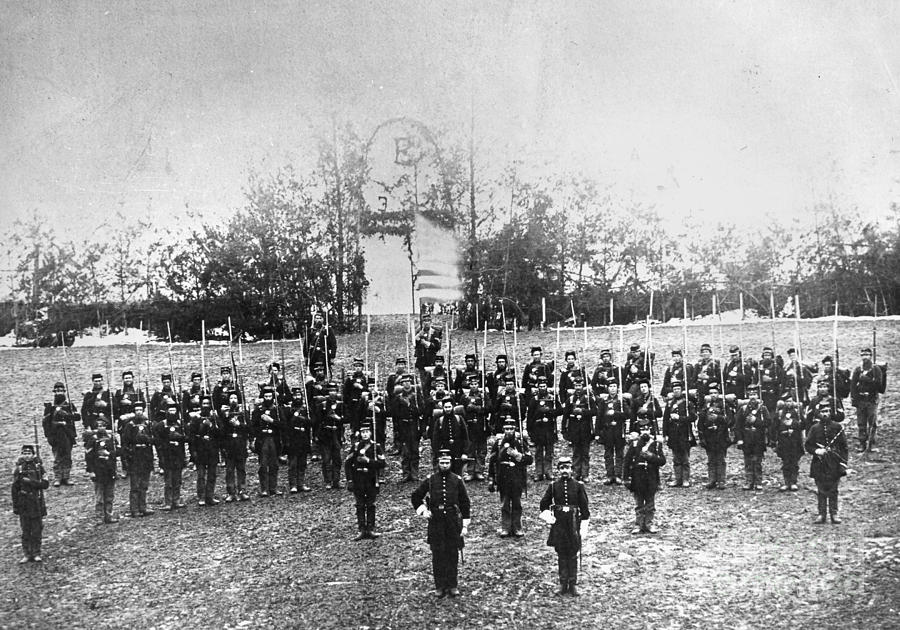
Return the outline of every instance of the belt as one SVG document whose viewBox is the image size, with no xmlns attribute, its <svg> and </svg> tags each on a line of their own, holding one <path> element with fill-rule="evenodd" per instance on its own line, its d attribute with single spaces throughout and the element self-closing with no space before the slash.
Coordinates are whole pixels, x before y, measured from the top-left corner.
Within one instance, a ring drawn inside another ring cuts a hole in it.
<svg viewBox="0 0 900 630">
<path fill-rule="evenodd" d="M 134 446 L 137 448 L 146 448 L 152 446 L 148 444 L 135 444 Z"/>
<path fill-rule="evenodd" d="M 367 468 L 356 468 L 355 471 L 358 472 L 369 472 L 369 469 Z"/>
<path fill-rule="evenodd" d="M 506 461 L 500 463 L 503 465 L 512 466 L 516 466 L 516 462 Z"/>
<path fill-rule="evenodd" d="M 240 435 L 236 433 L 232 433 L 231 436 L 233 438 L 238 438 L 239 436 Z"/>
<path fill-rule="evenodd" d="M 264 433 L 270 434 L 274 431 L 271 429 L 262 429 L 263 434 Z"/>
<path fill-rule="evenodd" d="M 555 510 L 566 513 L 570 512 L 573 508 L 569 506 L 565 505 L 567 506 L 555 506 Z"/>
</svg>

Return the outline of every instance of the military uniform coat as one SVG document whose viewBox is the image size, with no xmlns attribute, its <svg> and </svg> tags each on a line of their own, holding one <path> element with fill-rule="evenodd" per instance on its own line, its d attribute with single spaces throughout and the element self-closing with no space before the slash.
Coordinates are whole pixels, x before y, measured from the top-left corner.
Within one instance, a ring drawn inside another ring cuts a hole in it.
<svg viewBox="0 0 900 630">
<path fill-rule="evenodd" d="M 560 478 L 549 484 L 542 498 L 539 507 L 541 511 L 551 510 L 556 520 L 552 525 L 546 544 L 553 547 L 558 551 L 576 551 L 581 548 L 580 527 L 581 521 L 588 520 L 590 516 L 587 494 L 583 483 L 570 478 Z"/>
<path fill-rule="evenodd" d="M 459 476 L 449 471 L 439 471 L 426 477 L 412 493 L 411 502 L 414 509 L 425 503 L 432 515 L 428 524 L 427 541 L 429 545 L 462 548 L 464 543 L 461 533 L 463 519 L 469 519 L 471 505 L 465 484 Z"/>
</svg>

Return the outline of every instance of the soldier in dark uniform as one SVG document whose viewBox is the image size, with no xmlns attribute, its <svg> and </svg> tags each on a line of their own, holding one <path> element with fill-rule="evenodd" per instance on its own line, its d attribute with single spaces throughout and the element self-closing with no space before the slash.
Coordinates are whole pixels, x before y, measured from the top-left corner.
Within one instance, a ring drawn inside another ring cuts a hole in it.
<svg viewBox="0 0 900 630">
<path fill-rule="evenodd" d="M 323 414 L 324 402 L 329 394 L 327 388 L 328 382 L 324 363 L 320 362 L 311 366 L 312 378 L 306 381 L 307 398 L 314 431 L 311 446 L 311 456 L 310 461 L 317 462 L 321 460 L 321 445 L 317 440 L 318 430 L 324 418 Z"/>
<path fill-rule="evenodd" d="M 342 398 L 346 410 L 350 420 L 352 435 L 353 439 L 358 439 L 358 431 L 360 414 L 359 403 L 363 393 L 367 390 L 368 377 L 363 368 L 364 364 L 363 359 L 355 356 L 352 361 L 352 365 L 350 373 L 344 380 L 342 387 Z"/>
<path fill-rule="evenodd" d="M 423 387 L 426 392 L 436 390 L 439 384 L 442 384 L 443 390 L 446 395 L 452 395 L 451 384 L 451 376 L 446 368 L 443 355 L 435 355 L 433 365 L 429 366 L 424 369 Z"/>
<path fill-rule="evenodd" d="M 111 400 L 109 390 L 104 387 L 102 374 L 95 372 L 92 376 L 92 389 L 84 392 L 82 404 L 80 412 L 82 421 L 85 428 L 94 428 L 96 419 L 101 413 L 106 415 L 109 418 L 111 414 L 110 407 Z"/>
<path fill-rule="evenodd" d="M 451 455 L 452 459 L 451 470 L 456 474 L 461 476 L 463 467 L 466 462 L 469 443 L 469 438 L 466 424 L 461 415 L 463 409 L 454 405 L 453 400 L 449 397 L 442 399 L 440 409 L 434 409 L 434 419 L 431 434 L 431 445 L 433 453 L 438 454 L 446 449 Z M 435 456 L 433 465 L 437 465 L 437 457 Z"/>
<path fill-rule="evenodd" d="M 578 372 L 572 375 L 572 383 L 573 387 L 563 414 L 562 425 L 562 435 L 571 444 L 574 463 L 574 474 L 577 481 L 586 483 L 590 482 L 590 448 L 593 438 L 594 422 L 597 411 L 597 407 L 590 391 L 583 381 L 582 373 Z"/>
<path fill-rule="evenodd" d="M 741 349 L 736 345 L 732 345 L 729 349 L 730 356 L 728 361 L 723 370 L 724 380 L 724 392 L 726 396 L 732 395 L 739 399 L 748 399 L 747 387 L 751 383 L 753 370 L 753 366 L 744 360 L 742 354 Z"/>
<path fill-rule="evenodd" d="M 501 537 L 524 537 L 524 532 L 521 522 L 522 512 L 521 496 L 527 487 L 527 467 L 534 461 L 529 451 L 527 439 L 516 431 L 516 423 L 508 417 L 503 424 L 504 433 L 495 437 L 490 447 L 489 474 L 490 480 L 489 491 L 499 490 L 501 505 L 501 526 L 499 533 Z"/>
<path fill-rule="evenodd" d="M 218 420 L 212 408 L 212 397 L 204 394 L 201 399 L 201 410 L 198 416 L 192 419 L 190 433 L 194 446 L 194 455 L 196 467 L 196 488 L 199 506 L 213 506 L 220 503 L 215 497 L 215 489 L 219 459 L 220 435 L 220 429 Z"/>
<path fill-rule="evenodd" d="M 572 479 L 572 458 L 562 456 L 557 463 L 559 478 L 548 486 L 540 502 L 541 518 L 552 526 L 546 544 L 555 548 L 558 559 L 558 574 L 561 588 L 555 593 L 560 596 L 567 593 L 571 596 L 577 596 L 578 555 L 581 549 L 582 541 L 587 535 L 590 513 L 587 495 L 583 483 Z"/>
<path fill-rule="evenodd" d="M 161 374 L 161 389 L 154 392 L 153 396 L 151 397 L 148 416 L 152 422 L 155 422 L 163 417 L 171 404 L 178 402 L 178 396 L 173 386 L 172 374 Z"/>
<path fill-rule="evenodd" d="M 694 381 L 694 366 L 684 362 L 682 349 L 673 349 L 671 353 L 673 362 L 666 370 L 664 375 L 662 388 L 660 394 L 662 398 L 667 398 L 672 391 L 675 383 L 680 383 L 682 387 L 682 393 L 686 396 Z"/>
<path fill-rule="evenodd" d="M 248 441 L 250 430 L 249 422 L 241 408 L 238 393 L 234 390 L 229 394 L 228 405 L 220 408 L 219 414 L 226 468 L 226 502 L 250 500 L 246 490 L 246 465 Z"/>
<path fill-rule="evenodd" d="M 774 445 L 778 456 L 782 461 L 783 484 L 777 489 L 781 492 L 798 490 L 799 462 L 804 452 L 803 432 L 806 427 L 799 412 L 797 403 L 792 400 L 778 402 L 775 419 L 771 424 Z"/>
<path fill-rule="evenodd" d="M 726 485 L 726 460 L 727 450 L 731 442 L 729 433 L 733 426 L 733 414 L 730 408 L 726 405 L 723 397 L 718 391 L 718 382 L 711 382 L 707 384 L 708 392 L 698 413 L 698 429 L 700 446 L 707 451 L 708 463 L 708 479 L 707 489 L 724 489 Z"/>
<path fill-rule="evenodd" d="M 122 373 L 122 387 L 117 390 L 113 397 L 113 407 L 115 415 L 116 424 L 115 424 L 117 432 L 121 434 L 124 423 L 122 416 L 127 416 L 133 412 L 133 406 L 135 402 L 140 401 L 146 403 L 143 391 L 140 389 L 139 385 L 135 385 L 133 371 L 127 370 Z"/>
<path fill-rule="evenodd" d="M 659 468 L 665 465 L 666 461 L 661 442 L 654 438 L 651 431 L 652 425 L 648 418 L 638 419 L 636 426 L 637 432 L 630 435 L 624 458 L 623 472 L 625 485 L 632 493 L 635 499 L 636 526 L 631 533 L 657 533 L 657 529 L 652 523 L 655 513 L 655 496 L 659 486 Z"/>
<path fill-rule="evenodd" d="M 865 348 L 860 351 L 861 364 L 854 369 L 851 379 L 851 388 L 850 395 L 852 404 L 856 409 L 856 413 L 858 429 L 859 452 L 863 452 L 874 445 L 877 428 L 877 410 L 879 394 L 884 394 L 886 387 L 886 366 L 880 366 L 874 363 L 871 348 Z"/>
<path fill-rule="evenodd" d="M 339 396 L 339 387 L 337 383 L 329 381 L 326 386 L 326 395 L 318 404 L 319 423 L 316 428 L 316 439 L 320 446 L 322 456 L 321 463 L 324 483 L 327 488 L 338 489 L 342 487 L 340 482 L 342 461 L 341 452 L 345 420 L 344 415 L 343 404 Z"/>
<path fill-rule="evenodd" d="M 255 451 L 258 457 L 259 465 L 258 473 L 259 483 L 259 496 L 266 497 L 270 495 L 277 496 L 284 493 L 278 488 L 278 479 L 281 430 L 283 424 L 280 409 L 275 398 L 275 391 L 269 384 L 262 388 L 262 400 L 253 411 L 251 419 L 251 429 L 255 442 Z"/>
<path fill-rule="evenodd" d="M 749 399 L 739 407 L 736 417 L 735 428 L 736 447 L 743 451 L 744 459 L 745 483 L 742 490 L 762 490 L 762 464 L 771 428 L 771 420 L 767 409 L 761 402 L 759 398 L 759 388 L 755 384 L 747 387 Z"/>
<path fill-rule="evenodd" d="M 583 384 L 586 372 L 583 368 L 577 367 L 576 362 L 577 356 L 574 350 L 565 351 L 565 365 L 559 376 L 558 382 L 557 397 L 562 408 L 565 408 L 568 403 L 570 395 L 575 388 L 574 381 L 578 376 Z"/>
<path fill-rule="evenodd" d="M 191 375 L 191 382 L 190 387 L 182 391 L 180 398 L 181 418 L 186 419 L 190 411 L 199 409 L 199 403 L 201 394 L 205 392 L 202 380 L 202 374 L 194 371 Z"/>
<path fill-rule="evenodd" d="M 493 413 L 492 426 L 492 433 L 503 433 L 503 423 L 507 417 L 511 417 L 518 430 L 523 427 L 522 418 L 527 413 L 527 408 L 523 394 L 517 392 L 515 373 L 509 370 L 504 374 L 505 388 L 500 390 L 492 406 Z"/>
<path fill-rule="evenodd" d="M 387 412 L 385 406 L 385 396 L 378 392 L 374 376 L 364 377 L 364 388 L 359 399 L 353 407 L 351 422 L 351 432 L 354 439 L 358 439 L 359 427 L 363 424 L 372 425 L 374 420 L 374 439 L 384 450 L 386 441 Z"/>
<path fill-rule="evenodd" d="M 836 394 L 839 399 L 844 400 L 850 395 L 851 387 L 850 381 L 851 375 L 850 371 L 845 369 L 836 368 L 833 358 L 828 354 L 821 360 L 822 368 L 822 377 L 827 381 L 829 391 Z"/>
<path fill-rule="evenodd" d="M 147 507 L 146 498 L 151 474 L 154 468 L 153 437 L 151 424 L 146 415 L 143 401 L 138 401 L 132 406 L 133 412 L 122 430 L 122 464 L 129 472 L 130 491 L 129 496 L 129 512 L 126 516 L 136 517 L 152 514 L 153 510 Z"/>
<path fill-rule="evenodd" d="M 760 396 L 764 404 L 771 414 L 775 412 L 778 402 L 781 398 L 782 390 L 784 382 L 784 374 L 782 369 L 775 358 L 773 349 L 770 347 L 764 347 L 762 353 L 762 357 L 757 367 L 758 383 L 760 387 Z"/>
<path fill-rule="evenodd" d="M 491 402 L 492 407 L 496 407 L 496 401 L 501 392 L 505 387 L 506 378 L 505 378 L 508 368 L 507 355 L 501 354 L 496 356 L 495 363 L 495 370 L 486 375 L 486 385 L 488 398 Z M 501 428 L 497 427 L 498 431 Z"/>
<path fill-rule="evenodd" d="M 623 367 L 624 391 L 629 392 L 633 397 L 637 397 L 640 381 L 649 380 L 652 361 L 652 357 L 648 355 L 646 351 L 642 350 L 639 343 L 633 343 L 627 356 L 625 366 Z"/>
<path fill-rule="evenodd" d="M 411 498 L 412 505 L 418 515 L 429 520 L 427 542 L 431 546 L 435 596 L 440 597 L 447 595 L 454 597 L 461 595 L 458 588 L 458 570 L 459 550 L 463 548 L 471 520 L 470 510 L 471 506 L 465 484 L 458 475 L 454 474 L 450 469 L 452 459 L 449 453 L 441 453 L 438 459 L 438 471 L 427 476 L 413 492 Z"/>
<path fill-rule="evenodd" d="M 826 511 L 830 514 L 832 523 L 837 524 L 841 522 L 838 512 L 838 489 L 840 478 L 846 475 L 846 469 L 848 461 L 848 448 L 844 428 L 826 408 L 822 408 L 817 423 L 810 428 L 805 444 L 806 451 L 813 456 L 810 469 L 810 475 L 816 482 L 818 505 L 818 516 L 814 523 L 823 524 L 826 520 Z"/>
<path fill-rule="evenodd" d="M 619 394 L 619 383 L 613 379 L 605 384 L 606 393 L 601 393 L 595 431 L 597 439 L 604 447 L 604 456 L 606 475 L 605 485 L 622 484 L 623 463 L 626 429 L 627 425 L 630 421 L 631 397 L 629 393 Z"/>
<path fill-rule="evenodd" d="M 788 362 L 784 367 L 785 381 L 783 391 L 789 391 L 793 397 L 799 396 L 798 402 L 803 403 L 808 402 L 808 391 L 813 379 L 812 374 L 807 366 L 801 363 L 794 348 L 787 349 Z"/>
<path fill-rule="evenodd" d="M 269 378 L 268 385 L 272 387 L 275 393 L 275 399 L 279 406 L 286 406 L 290 405 L 292 397 L 291 392 L 291 388 L 287 380 L 280 362 L 274 361 L 269 364 L 268 369 Z"/>
<path fill-rule="evenodd" d="M 466 354 L 464 358 L 464 370 L 458 371 L 453 386 L 453 390 L 457 401 L 465 395 L 469 389 L 469 384 L 473 379 L 480 384 L 482 379 L 482 373 L 477 367 L 477 358 L 475 354 Z"/>
<path fill-rule="evenodd" d="M 52 449 L 54 460 L 53 464 L 54 486 L 67 485 L 74 485 L 70 478 L 72 463 L 72 450 L 77 438 L 76 427 L 75 423 L 81 419 L 75 407 L 68 399 L 65 386 L 62 382 L 55 382 L 53 389 L 53 401 L 44 405 L 44 412 L 42 424 L 44 434 Z"/>
<path fill-rule="evenodd" d="M 528 408 L 527 421 L 527 431 L 534 447 L 534 457 L 535 467 L 533 480 L 538 481 L 552 478 L 552 463 L 553 451 L 557 438 L 557 416 L 562 412 L 558 408 L 555 397 L 549 390 L 547 377 L 542 374 L 537 377 L 537 385 L 532 394 Z"/>
<path fill-rule="evenodd" d="M 395 439 L 399 441 L 401 452 L 401 483 L 412 481 L 418 481 L 419 473 L 420 453 L 419 449 L 421 437 L 425 431 L 427 425 L 423 420 L 419 402 L 419 397 L 410 374 L 403 374 L 399 380 L 399 385 L 395 390 L 392 405 L 391 413 L 399 429 Z"/>
<path fill-rule="evenodd" d="M 463 409 L 469 441 L 467 468 L 464 481 L 476 480 L 482 482 L 485 478 L 485 467 L 487 451 L 487 441 L 490 431 L 488 418 L 489 412 L 489 404 L 479 386 L 479 381 L 475 379 L 469 379 L 468 393 L 462 396 L 459 402 Z"/>
<path fill-rule="evenodd" d="M 162 509 L 167 511 L 187 507 L 181 498 L 183 471 L 186 465 L 185 446 L 187 438 L 184 428 L 178 417 L 179 409 L 177 405 L 171 405 L 166 411 L 164 420 L 157 422 L 154 428 L 154 434 L 160 465 L 164 473 L 164 505 Z"/>
<path fill-rule="evenodd" d="M 240 394 L 237 389 L 233 380 L 231 367 L 223 365 L 220 369 L 220 381 L 213 387 L 212 396 L 212 401 L 213 409 L 220 410 L 223 405 L 228 405 L 228 399 L 231 392 L 238 392 L 238 398 L 240 402 Z"/>
<path fill-rule="evenodd" d="M 833 396 L 833 390 L 829 389 L 829 382 L 824 378 L 819 378 L 816 383 L 816 393 L 809 401 L 805 410 L 805 427 L 810 427 L 816 422 L 819 415 L 819 409 L 826 406 L 830 411 L 834 413 L 834 418 L 839 422 L 844 422 L 845 416 L 843 405 L 840 399 L 835 400 Z"/>
<path fill-rule="evenodd" d="M 599 399 L 600 395 L 607 392 L 607 386 L 609 382 L 614 381 L 619 382 L 619 368 L 611 362 L 611 352 L 608 348 L 600 351 L 600 363 L 595 369 L 591 378 L 591 387 L 593 391 L 595 399 Z"/>
<path fill-rule="evenodd" d="M 292 393 L 293 399 L 290 407 L 284 411 L 286 415 L 283 438 L 284 447 L 288 457 L 288 485 L 291 493 L 307 492 L 311 489 L 305 482 L 308 459 L 311 447 L 311 437 L 313 430 L 313 424 L 304 399 L 304 389 L 300 387 L 292 387 Z"/>
<path fill-rule="evenodd" d="M 531 347 L 531 362 L 526 365 L 523 371 L 522 380 L 522 386 L 524 390 L 525 400 L 530 404 L 538 387 L 540 377 L 544 377 L 548 387 L 554 387 L 553 371 L 556 369 L 551 362 L 542 362 L 542 348 L 538 346 Z M 548 470 L 548 478 L 550 474 Z"/>
<path fill-rule="evenodd" d="M 392 427 L 392 434 L 393 446 L 392 455 L 401 455 L 401 444 L 398 438 L 402 429 L 398 420 L 393 414 L 394 405 L 393 401 L 396 394 L 400 389 L 400 378 L 407 373 L 407 360 L 403 357 L 397 357 L 395 360 L 395 372 L 387 376 L 385 396 L 386 394 L 385 408 L 387 416 L 385 420 L 390 422 Z"/>
<path fill-rule="evenodd" d="M 113 433 L 109 428 L 110 420 L 102 414 L 95 417 L 94 424 L 95 428 L 87 430 L 85 437 L 86 459 L 86 467 L 94 484 L 95 496 L 95 507 L 98 515 L 102 516 L 104 523 L 113 523 L 119 520 L 113 509 L 117 474 L 116 459 L 120 454 Z"/>
<path fill-rule="evenodd" d="M 690 449 L 697 444 L 693 429 L 696 418 L 695 408 L 684 392 L 682 381 L 674 380 L 671 384 L 672 389 L 664 411 L 662 433 L 672 453 L 673 471 L 675 477 L 668 483 L 668 487 L 690 487 Z"/>
<path fill-rule="evenodd" d="M 700 349 L 700 358 L 694 367 L 694 385 L 688 387 L 696 390 L 696 396 L 697 400 L 702 402 L 709 392 L 710 384 L 714 383 L 719 384 L 721 379 L 720 362 L 712 357 L 712 352 L 711 345 L 707 343 L 702 343 Z M 716 390 L 720 392 L 720 385 Z"/>
<path fill-rule="evenodd" d="M 307 331 L 304 342 L 304 353 L 312 374 L 314 366 L 320 363 L 325 367 L 327 363 L 326 374 L 329 374 L 335 357 L 337 344 L 335 336 L 330 327 L 326 325 L 323 312 L 316 312 L 313 317 L 313 324 Z"/>
<path fill-rule="evenodd" d="M 386 460 L 382 447 L 372 439 L 372 425 L 364 422 L 360 427 L 359 440 L 353 443 L 350 453 L 344 464 L 348 488 L 354 493 L 357 520 L 359 532 L 355 540 L 374 539 L 380 536 L 374 531 L 376 514 L 376 499 L 380 489 L 379 475 L 386 466 Z"/>
<path fill-rule="evenodd" d="M 433 328 L 431 324 L 431 314 L 424 313 L 421 317 L 421 326 L 415 335 L 413 342 L 414 347 L 415 367 L 419 372 L 420 382 L 425 386 L 426 376 L 425 368 L 434 365 L 436 356 L 441 347 L 442 339 L 442 332 L 438 329 Z"/>
<path fill-rule="evenodd" d="M 25 563 L 30 561 L 42 562 L 41 554 L 43 518 L 47 513 L 43 492 L 49 485 L 41 460 L 37 457 L 34 444 L 22 445 L 21 454 L 14 469 L 11 489 L 13 513 L 19 517 L 22 545 L 24 554 L 19 563 Z"/>
<path fill-rule="evenodd" d="M 659 402 L 650 390 L 650 384 L 648 380 L 643 379 L 635 382 L 635 386 L 631 389 L 637 389 L 637 393 L 633 394 L 631 416 L 631 423 L 629 426 L 629 432 L 634 432 L 634 424 L 640 419 L 645 418 L 649 420 L 652 432 L 654 436 L 659 435 L 659 420 L 663 415 L 663 410 Z"/>
</svg>

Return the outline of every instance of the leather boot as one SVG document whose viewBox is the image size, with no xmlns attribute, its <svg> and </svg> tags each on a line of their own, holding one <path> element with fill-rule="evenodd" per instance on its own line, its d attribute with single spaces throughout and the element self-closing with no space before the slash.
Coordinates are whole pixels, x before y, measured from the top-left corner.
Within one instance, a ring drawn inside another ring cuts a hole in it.
<svg viewBox="0 0 900 630">
<path fill-rule="evenodd" d="M 560 580 L 560 587 L 555 593 L 556 596 L 560 596 L 564 595 L 568 592 L 569 588 L 569 584 L 567 580 Z"/>
<path fill-rule="evenodd" d="M 574 581 L 570 581 L 568 585 L 568 594 L 572 597 L 576 597 L 578 596 L 578 592 L 576 584 Z"/>
</svg>

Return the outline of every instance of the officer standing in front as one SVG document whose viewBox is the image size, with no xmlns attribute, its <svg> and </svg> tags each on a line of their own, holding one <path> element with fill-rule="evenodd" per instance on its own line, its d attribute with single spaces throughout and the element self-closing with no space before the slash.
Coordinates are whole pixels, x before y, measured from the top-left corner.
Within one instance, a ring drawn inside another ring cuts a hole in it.
<svg viewBox="0 0 900 630">
<path fill-rule="evenodd" d="M 448 451 L 443 451 L 438 458 L 438 470 L 424 479 L 412 494 L 411 501 L 418 515 L 429 520 L 427 539 L 432 551 L 432 565 L 435 584 L 435 595 L 440 598 L 446 595 L 456 597 L 460 595 L 458 587 L 458 571 L 459 551 L 463 548 L 471 518 L 470 511 L 470 500 L 464 483 L 461 478 L 450 470 L 452 458 Z"/>
<path fill-rule="evenodd" d="M 560 588 L 555 594 L 560 596 L 567 593 L 571 596 L 577 596 L 577 560 L 583 540 L 586 536 L 590 515 L 587 495 L 584 484 L 572 478 L 573 463 L 571 458 L 564 456 L 559 458 L 557 465 L 559 478 L 550 484 L 540 502 L 541 518 L 552 526 L 546 544 L 555 548 L 558 558 L 558 569 Z"/>
</svg>

